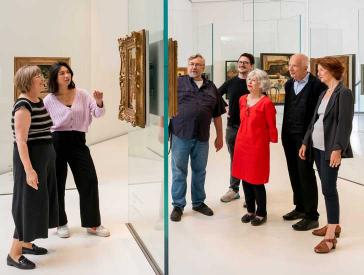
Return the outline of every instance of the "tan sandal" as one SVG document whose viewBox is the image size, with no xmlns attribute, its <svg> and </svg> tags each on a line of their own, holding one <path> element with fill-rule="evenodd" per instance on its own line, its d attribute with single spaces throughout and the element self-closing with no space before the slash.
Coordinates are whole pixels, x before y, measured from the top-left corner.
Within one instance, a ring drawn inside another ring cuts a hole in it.
<svg viewBox="0 0 364 275">
<path fill-rule="evenodd" d="M 315 252 L 318 253 L 329 253 L 331 250 L 336 248 L 337 240 L 336 238 L 332 239 L 323 239 L 314 249 Z M 332 243 L 332 247 L 330 249 L 329 246 L 326 244 L 328 243 Z"/>
<path fill-rule="evenodd" d="M 312 231 L 312 234 L 318 236 L 325 236 L 326 234 L 327 229 L 327 225 L 319 229 L 317 229 Z M 341 233 L 341 229 L 340 225 L 337 225 L 335 229 L 335 237 L 338 238 L 339 238 Z"/>
</svg>

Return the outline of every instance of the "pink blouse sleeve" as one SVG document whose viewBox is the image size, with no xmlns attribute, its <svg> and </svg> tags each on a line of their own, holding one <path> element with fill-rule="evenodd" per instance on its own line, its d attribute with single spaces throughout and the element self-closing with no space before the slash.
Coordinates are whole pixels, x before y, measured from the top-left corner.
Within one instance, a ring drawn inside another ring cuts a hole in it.
<svg viewBox="0 0 364 275">
<path fill-rule="evenodd" d="M 98 107 L 94 98 L 89 94 L 88 95 L 89 107 L 91 112 L 94 117 L 98 118 L 105 114 L 105 105 L 103 101 L 103 107 Z"/>
<path fill-rule="evenodd" d="M 276 110 L 273 103 L 272 104 L 271 100 L 267 100 L 267 102 L 265 105 L 265 115 L 268 127 L 269 133 L 270 142 L 275 143 L 279 142 L 278 141 L 278 132 L 276 126 Z"/>
</svg>

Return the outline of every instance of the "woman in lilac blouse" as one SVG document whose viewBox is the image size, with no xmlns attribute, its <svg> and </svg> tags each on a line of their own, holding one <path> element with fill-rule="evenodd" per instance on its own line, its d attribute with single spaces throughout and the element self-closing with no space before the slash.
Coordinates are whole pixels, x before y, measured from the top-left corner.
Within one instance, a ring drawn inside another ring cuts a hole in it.
<svg viewBox="0 0 364 275">
<path fill-rule="evenodd" d="M 53 65 L 50 69 L 48 87 L 50 93 L 44 98 L 44 103 L 53 121 L 53 125 L 51 129 L 54 145 L 56 152 L 56 168 L 58 192 L 59 214 L 59 226 L 56 231 L 59 237 L 66 238 L 70 236 L 70 232 L 67 223 L 67 217 L 65 209 L 65 189 L 67 174 L 67 164 L 70 166 L 80 198 L 80 203 L 81 225 L 87 228 L 87 232 L 99 236 L 106 237 L 110 235 L 110 231 L 101 225 L 99 205 L 98 182 L 95 167 L 89 149 L 86 144 L 85 135 L 92 120 L 93 116 L 97 118 L 103 115 L 105 111 L 103 103 L 103 93 L 95 90 L 92 98 L 87 91 L 75 87 L 73 80 L 73 72 L 69 65 L 62 62 Z"/>
</svg>

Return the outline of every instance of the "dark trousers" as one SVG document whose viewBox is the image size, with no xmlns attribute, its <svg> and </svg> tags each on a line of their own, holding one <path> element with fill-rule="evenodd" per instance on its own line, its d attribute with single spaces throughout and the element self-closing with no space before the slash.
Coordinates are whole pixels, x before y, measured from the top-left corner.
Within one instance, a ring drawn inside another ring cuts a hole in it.
<svg viewBox="0 0 364 275">
<path fill-rule="evenodd" d="M 305 213 L 305 218 L 312 220 L 318 220 L 319 214 L 317 210 L 318 206 L 318 195 L 317 184 L 315 174 L 313 167 L 313 160 L 301 160 L 298 155 L 298 152 L 302 144 L 303 134 L 284 134 L 282 137 L 282 142 L 286 158 L 290 180 L 293 192 L 293 201 L 296 207 L 295 210 L 300 212 Z"/>
<path fill-rule="evenodd" d="M 67 217 L 65 209 L 65 189 L 67 174 L 67 164 L 70 166 L 79 195 L 80 199 L 80 205 L 81 223 L 82 227 L 98 227 L 101 223 L 99 205 L 98 182 L 95 167 L 88 148 L 85 143 L 85 133 L 74 131 L 62 131 L 53 133 L 54 145 L 56 152 L 56 169 L 59 205 L 59 225 L 61 226 L 67 224 Z"/>
<path fill-rule="evenodd" d="M 339 167 L 334 168 L 329 166 L 329 161 L 325 159 L 325 152 L 314 148 L 314 154 L 316 166 L 318 170 L 321 182 L 322 192 L 324 196 L 327 214 L 327 218 L 328 224 L 338 224 L 339 222 L 340 211 L 339 204 L 339 199 L 337 189 L 337 179 Z"/>
<path fill-rule="evenodd" d="M 226 133 L 226 142 L 227 146 L 230 156 L 230 184 L 229 188 L 230 188 L 236 192 L 240 191 L 239 190 L 240 183 L 240 179 L 234 178 L 236 177 L 231 176 L 232 163 L 233 159 L 234 149 L 236 137 L 238 130 L 238 126 L 232 127 L 234 126 L 227 126 Z"/>
<path fill-rule="evenodd" d="M 264 217 L 267 215 L 266 206 L 266 194 L 265 185 L 263 184 L 258 185 L 247 183 L 249 182 L 241 181 L 243 182 L 243 186 L 244 194 L 248 212 L 251 213 L 255 213 L 257 216 Z M 257 210 L 256 208 L 257 205 Z"/>
</svg>

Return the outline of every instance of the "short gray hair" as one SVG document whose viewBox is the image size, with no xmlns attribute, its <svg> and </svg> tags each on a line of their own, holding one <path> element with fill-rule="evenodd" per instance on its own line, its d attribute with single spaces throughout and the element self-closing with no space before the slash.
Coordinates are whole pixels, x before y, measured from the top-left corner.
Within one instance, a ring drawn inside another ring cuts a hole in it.
<svg viewBox="0 0 364 275">
<path fill-rule="evenodd" d="M 259 69 L 254 69 L 248 74 L 247 79 L 247 80 L 251 79 L 255 77 L 256 79 L 259 83 L 263 93 L 268 93 L 268 92 L 270 88 L 270 82 L 268 74 L 264 71 Z"/>
<path fill-rule="evenodd" d="M 205 60 L 203 56 L 201 54 L 197 53 L 193 55 L 188 58 L 188 62 L 189 62 L 194 59 L 199 58 L 201 58 L 203 61 L 205 65 Z"/>
</svg>

